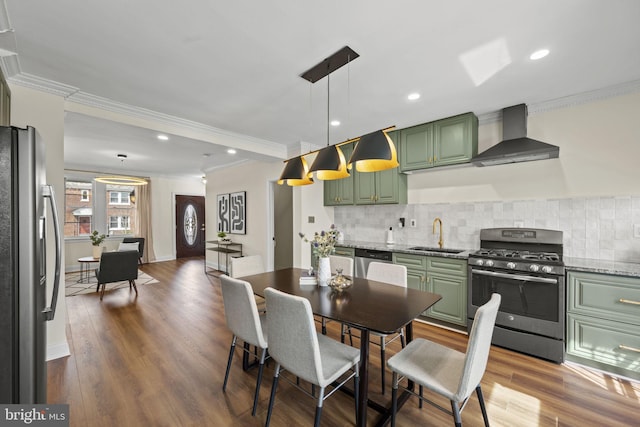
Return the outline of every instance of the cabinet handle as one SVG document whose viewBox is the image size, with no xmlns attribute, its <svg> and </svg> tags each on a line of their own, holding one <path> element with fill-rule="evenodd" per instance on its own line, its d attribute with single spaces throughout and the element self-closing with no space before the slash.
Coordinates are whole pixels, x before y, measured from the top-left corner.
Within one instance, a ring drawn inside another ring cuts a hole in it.
<svg viewBox="0 0 640 427">
<path fill-rule="evenodd" d="M 637 301 L 620 298 L 619 301 L 620 303 L 636 305 L 640 305 L 640 301 Z"/>
<path fill-rule="evenodd" d="M 433 158 L 431 157 L 430 156 L 428 162 L 431 163 L 433 162 Z"/>
<path fill-rule="evenodd" d="M 626 350 L 634 352 L 640 353 L 640 348 L 637 348 L 628 346 L 621 344 L 617 347 L 622 350 Z"/>
</svg>

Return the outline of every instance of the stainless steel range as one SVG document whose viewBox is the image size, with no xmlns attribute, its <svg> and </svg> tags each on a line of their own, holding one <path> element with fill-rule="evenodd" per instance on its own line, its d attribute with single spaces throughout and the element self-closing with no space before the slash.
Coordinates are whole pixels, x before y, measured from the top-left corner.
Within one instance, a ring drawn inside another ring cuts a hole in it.
<svg viewBox="0 0 640 427">
<path fill-rule="evenodd" d="M 565 303 L 565 268 L 562 260 L 563 250 L 561 231 L 519 228 L 494 228 L 480 230 L 481 249 L 469 256 L 468 323 L 470 327 L 477 309 L 490 299 L 491 294 L 495 292 L 501 294 L 502 300 L 492 340 L 493 344 L 556 362 L 561 363 L 564 357 Z"/>
</svg>

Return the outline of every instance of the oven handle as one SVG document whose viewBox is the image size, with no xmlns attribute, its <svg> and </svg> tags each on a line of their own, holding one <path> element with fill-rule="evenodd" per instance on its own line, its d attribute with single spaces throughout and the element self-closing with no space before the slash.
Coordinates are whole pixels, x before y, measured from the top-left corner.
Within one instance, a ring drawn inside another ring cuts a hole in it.
<svg viewBox="0 0 640 427">
<path fill-rule="evenodd" d="M 484 275 L 487 276 L 518 280 L 529 281 L 551 284 L 558 284 L 558 279 L 553 279 L 541 277 L 521 275 L 517 274 L 510 274 L 483 270 L 471 269 L 472 274 Z"/>
</svg>

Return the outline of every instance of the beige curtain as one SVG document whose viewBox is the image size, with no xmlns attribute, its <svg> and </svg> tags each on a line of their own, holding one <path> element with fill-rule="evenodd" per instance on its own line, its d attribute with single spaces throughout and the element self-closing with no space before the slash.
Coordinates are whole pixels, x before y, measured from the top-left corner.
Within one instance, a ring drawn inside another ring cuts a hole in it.
<svg viewBox="0 0 640 427">
<path fill-rule="evenodd" d="M 139 237 L 145 238 L 145 247 L 143 257 L 143 264 L 155 260 L 155 254 L 153 248 L 152 223 L 151 218 L 151 181 L 148 179 L 148 184 L 136 187 L 137 200 L 136 198 L 137 208 L 137 221 L 139 228 Z"/>
</svg>

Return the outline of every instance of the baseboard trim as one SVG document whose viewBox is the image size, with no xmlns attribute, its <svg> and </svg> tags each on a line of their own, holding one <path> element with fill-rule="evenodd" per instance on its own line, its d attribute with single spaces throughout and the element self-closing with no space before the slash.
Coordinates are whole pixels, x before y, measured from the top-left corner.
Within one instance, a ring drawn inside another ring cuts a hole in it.
<svg viewBox="0 0 640 427">
<path fill-rule="evenodd" d="M 51 345 L 47 347 L 46 361 L 54 360 L 63 357 L 70 356 L 70 350 L 67 340 L 63 343 L 55 344 L 56 345 Z"/>
</svg>

